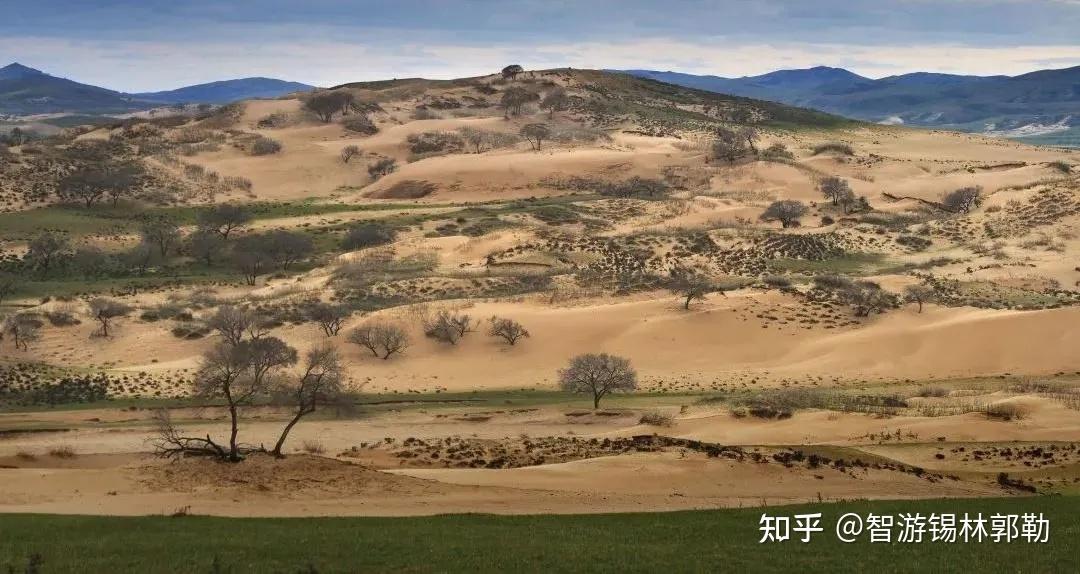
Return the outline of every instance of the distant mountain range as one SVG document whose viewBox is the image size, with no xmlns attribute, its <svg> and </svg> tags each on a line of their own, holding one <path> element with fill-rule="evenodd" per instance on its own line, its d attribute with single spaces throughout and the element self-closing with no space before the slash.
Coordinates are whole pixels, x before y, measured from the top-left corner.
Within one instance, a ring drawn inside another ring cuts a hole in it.
<svg viewBox="0 0 1080 574">
<path fill-rule="evenodd" d="M 143 110 L 173 103 L 202 103 L 221 104 L 244 99 L 277 97 L 294 92 L 311 90 L 315 87 L 304 84 L 268 78 L 243 78 L 190 86 L 168 91 L 134 94 L 127 94 L 54 76 L 14 62 L 0 69 L 0 114 L 17 116 L 39 114 L 65 113 L 88 114 L 115 114 Z"/>
<path fill-rule="evenodd" d="M 941 127 L 1011 137 L 1033 136 L 1066 131 L 1080 126 L 1080 66 L 1064 69 L 1039 71 L 1017 76 L 971 76 L 929 73 L 913 73 L 877 79 L 867 78 L 843 69 L 820 66 L 808 69 L 782 70 L 758 76 L 729 78 L 647 70 L 625 70 L 629 74 L 684 86 L 811 108 L 856 119 L 876 122 Z"/>
</svg>

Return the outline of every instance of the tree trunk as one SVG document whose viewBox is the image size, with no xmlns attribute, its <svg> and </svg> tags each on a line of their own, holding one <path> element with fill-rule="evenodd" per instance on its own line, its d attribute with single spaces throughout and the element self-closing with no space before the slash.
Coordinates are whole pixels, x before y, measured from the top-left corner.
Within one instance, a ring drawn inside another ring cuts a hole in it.
<svg viewBox="0 0 1080 574">
<path fill-rule="evenodd" d="M 230 448 L 229 457 L 231 461 L 236 462 L 240 460 L 237 443 L 238 429 L 238 412 L 237 407 L 232 401 L 231 397 L 229 397 L 229 408 L 231 420 Z"/>
<path fill-rule="evenodd" d="M 295 426 L 306 413 L 304 409 L 298 411 L 294 417 L 284 428 L 272 452 L 272 455 L 279 458 L 283 458 L 282 449 L 292 428 Z"/>
</svg>

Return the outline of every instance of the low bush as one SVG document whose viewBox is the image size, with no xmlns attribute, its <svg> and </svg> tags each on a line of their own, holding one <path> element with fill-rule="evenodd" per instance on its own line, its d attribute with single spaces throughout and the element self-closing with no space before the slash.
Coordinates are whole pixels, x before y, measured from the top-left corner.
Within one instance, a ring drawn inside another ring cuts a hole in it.
<svg viewBox="0 0 1080 574">
<path fill-rule="evenodd" d="M 265 137 L 260 137 L 253 142 L 251 151 L 252 155 L 261 156 L 279 153 L 283 148 L 281 143 L 273 139 Z"/>
</svg>

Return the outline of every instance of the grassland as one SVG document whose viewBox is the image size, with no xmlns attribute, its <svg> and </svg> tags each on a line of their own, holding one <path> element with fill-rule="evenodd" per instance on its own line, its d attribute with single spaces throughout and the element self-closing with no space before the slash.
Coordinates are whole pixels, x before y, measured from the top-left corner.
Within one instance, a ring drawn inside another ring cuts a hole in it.
<svg viewBox="0 0 1080 574">
<path fill-rule="evenodd" d="M 455 515 L 415 518 L 382 518 L 236 519 L 184 516 L 114 517 L 13 515 L 0 517 L 0 565 L 22 568 L 31 554 L 41 554 L 43 573 L 92 572 L 442 572 L 527 571 L 600 572 L 722 571 L 762 572 L 789 571 L 797 564 L 805 571 L 856 572 L 975 571 L 1066 572 L 1080 568 L 1080 497 L 1041 497 L 1000 499 L 864 502 L 751 509 L 610 515 L 523 516 Z M 1044 513 L 1052 525 L 1047 544 L 990 542 L 908 544 L 895 542 L 870 545 L 865 536 L 853 544 L 840 543 L 832 531 L 838 517 L 847 512 L 889 514 L 918 512 L 1003 514 Z M 784 515 L 821 511 L 824 530 L 808 543 L 759 544 L 758 520 L 762 512 Z"/>
</svg>

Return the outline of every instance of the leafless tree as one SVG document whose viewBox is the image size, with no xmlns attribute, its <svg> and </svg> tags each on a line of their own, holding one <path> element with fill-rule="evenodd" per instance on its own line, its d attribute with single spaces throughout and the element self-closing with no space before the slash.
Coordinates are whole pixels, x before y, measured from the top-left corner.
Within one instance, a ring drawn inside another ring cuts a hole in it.
<svg viewBox="0 0 1080 574">
<path fill-rule="evenodd" d="M 212 230 L 226 240 L 232 232 L 245 227 L 252 219 L 252 215 L 246 207 L 235 204 L 226 203 L 213 206 L 198 213 L 197 222 L 200 229 Z"/>
<path fill-rule="evenodd" d="M 717 131 L 715 140 L 712 145 L 712 154 L 714 158 L 732 163 L 748 154 L 747 141 L 746 137 L 741 133 L 721 126 Z"/>
<path fill-rule="evenodd" d="M 904 288 L 904 297 L 906 301 L 913 302 L 918 304 L 918 312 L 922 313 L 924 303 L 931 301 L 935 294 L 934 289 L 927 285 L 923 284 L 910 285 Z"/>
<path fill-rule="evenodd" d="M 318 323 L 326 336 L 331 337 L 336 336 L 340 331 L 344 323 L 351 315 L 352 311 L 348 306 L 341 304 L 331 304 L 319 302 L 307 308 L 306 313 L 309 320 Z"/>
<path fill-rule="evenodd" d="M 600 400 L 609 393 L 620 391 L 630 391 L 637 388 L 637 376 L 628 359 L 603 353 L 598 354 L 584 354 L 573 357 L 567 367 L 558 372 L 561 389 L 571 392 L 592 394 L 595 408 L 599 408 Z"/>
<path fill-rule="evenodd" d="M 425 322 L 424 329 L 426 335 L 441 342 L 455 345 L 464 335 L 473 330 L 473 321 L 469 315 L 444 309 L 439 311 L 436 315 Z"/>
<path fill-rule="evenodd" d="M 111 299 L 99 297 L 90 301 L 89 305 L 91 316 L 101 324 L 101 336 L 105 337 L 109 337 L 109 328 L 113 320 L 117 318 L 126 316 L 132 312 L 133 308 L 122 302 Z"/>
<path fill-rule="evenodd" d="M 66 257 L 71 254 L 70 243 L 67 237 L 50 231 L 45 231 L 30 241 L 25 259 L 37 270 L 43 275 L 47 273 Z"/>
<path fill-rule="evenodd" d="M 538 123 L 532 123 L 524 126 L 520 129 L 519 134 L 527 140 L 528 140 L 535 150 L 540 151 L 541 147 L 542 141 L 551 137 L 551 130 L 546 124 Z"/>
<path fill-rule="evenodd" d="M 490 145 L 491 139 L 490 132 L 466 126 L 457 130 L 463 141 L 474 149 L 474 152 L 478 154 L 482 152 L 485 145 Z"/>
<path fill-rule="evenodd" d="M 819 190 L 825 198 L 831 200 L 833 205 L 837 205 L 840 201 L 842 195 L 848 193 L 852 193 L 849 185 L 847 181 L 839 177 L 833 176 L 829 176 L 822 179 L 819 183 Z"/>
<path fill-rule="evenodd" d="M 179 227 L 173 219 L 167 216 L 144 216 L 140 225 L 140 231 L 144 241 L 156 246 L 162 259 L 166 258 L 172 246 L 180 241 L 180 234 Z"/>
<path fill-rule="evenodd" d="M 361 149 L 356 145 L 348 145 L 341 149 L 340 155 L 342 162 L 347 164 L 354 157 L 361 154 Z"/>
<path fill-rule="evenodd" d="M 670 291 L 684 299 L 684 309 L 688 310 L 691 303 L 695 300 L 705 300 L 709 293 L 719 290 L 715 282 L 699 270 L 682 267 L 672 270 L 668 285 Z"/>
<path fill-rule="evenodd" d="M 896 296 L 880 287 L 877 283 L 870 281 L 855 281 L 842 290 L 843 297 L 855 307 L 855 315 L 861 317 L 867 317 L 874 312 L 880 312 L 888 308 L 896 306 Z"/>
<path fill-rule="evenodd" d="M 219 307 L 215 314 L 206 320 L 206 325 L 218 333 L 225 342 L 234 346 L 239 345 L 246 337 L 253 340 L 261 338 L 266 335 L 266 318 L 256 312 L 230 305 L 224 305 Z"/>
<path fill-rule="evenodd" d="M 163 408 L 155 410 L 154 415 L 156 430 L 154 438 L 150 441 L 157 456 L 172 458 L 188 456 L 206 456 L 224 460 L 229 459 L 229 454 L 225 448 L 214 441 L 208 433 L 205 437 L 186 436 L 172 422 L 170 412 Z"/>
<path fill-rule="evenodd" d="M 761 221 L 780 221 L 783 228 L 795 227 L 799 225 L 799 219 L 807 213 L 808 209 L 804 204 L 796 200 L 782 200 L 771 203 L 760 216 Z"/>
<path fill-rule="evenodd" d="M 517 86 L 513 86 L 506 89 L 501 97 L 500 105 L 504 110 L 504 117 L 508 119 L 510 115 L 516 116 L 521 114 L 526 104 L 539 99 L 538 95 L 523 88 Z"/>
<path fill-rule="evenodd" d="M 566 110 L 569 104 L 569 99 L 565 91 L 561 88 L 554 88 L 545 94 L 540 102 L 539 107 L 544 110 L 547 110 L 549 114 L 549 119 L 553 118 L 554 113 Z"/>
<path fill-rule="evenodd" d="M 208 266 L 212 266 L 216 255 L 220 255 L 226 244 L 222 236 L 213 230 L 209 229 L 198 229 L 186 238 L 186 250 L 188 254 L 197 259 L 201 260 Z"/>
<path fill-rule="evenodd" d="M 240 409 L 252 403 L 255 399 L 268 393 L 274 382 L 272 375 L 276 370 L 295 363 L 297 359 L 297 352 L 276 337 L 265 337 L 255 340 L 245 340 L 236 345 L 222 341 L 206 352 L 195 378 L 195 393 L 202 398 L 216 398 L 225 400 L 230 417 L 230 434 L 227 459 L 231 461 L 240 461 L 245 453 L 238 440 Z"/>
<path fill-rule="evenodd" d="M 396 325 L 378 322 L 371 322 L 355 329 L 349 333 L 348 340 L 353 343 L 360 345 L 366 348 L 376 357 L 386 360 L 395 354 L 403 352 L 408 346 L 410 341 L 405 331 L 400 327 Z"/>
<path fill-rule="evenodd" d="M 9 316 L 0 321 L 0 340 L 5 337 L 10 337 L 16 348 L 24 351 L 28 351 L 30 343 L 34 342 L 40 339 L 40 330 L 44 323 L 40 319 L 33 315 L 25 313 L 20 313 Z"/>
<path fill-rule="evenodd" d="M 495 316 L 490 319 L 490 324 L 489 335 L 495 337 L 499 337 L 513 347 L 520 339 L 530 337 L 530 333 L 520 323 L 515 320 L 507 318 L 503 318 Z"/>
<path fill-rule="evenodd" d="M 338 354 L 334 347 L 328 345 L 315 347 L 306 354 L 302 373 L 296 379 L 288 378 L 278 389 L 279 393 L 288 397 L 296 410 L 293 416 L 283 429 L 272 451 L 273 456 L 281 457 L 284 445 L 291 430 L 303 417 L 316 411 L 319 404 L 332 400 L 342 392 L 343 373 Z"/>
</svg>

